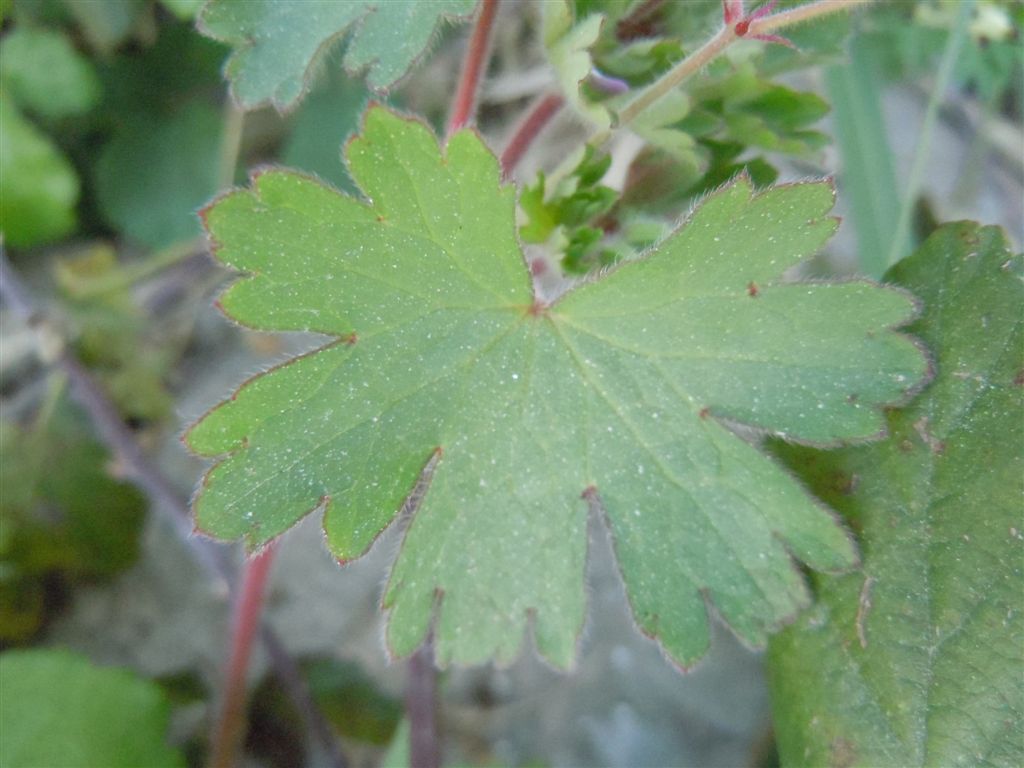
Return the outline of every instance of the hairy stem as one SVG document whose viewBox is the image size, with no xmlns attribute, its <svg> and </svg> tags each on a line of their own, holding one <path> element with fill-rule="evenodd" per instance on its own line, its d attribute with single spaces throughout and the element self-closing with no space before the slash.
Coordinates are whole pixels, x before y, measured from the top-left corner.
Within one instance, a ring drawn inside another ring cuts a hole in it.
<svg viewBox="0 0 1024 768">
<path fill-rule="evenodd" d="M 208 765 L 212 768 L 231 768 L 237 764 L 246 731 L 246 711 L 247 695 L 246 676 L 254 638 L 260 622 L 266 584 L 276 549 L 276 542 L 272 542 L 262 551 L 246 560 L 235 602 L 228 659 L 225 668 L 221 708 L 212 739 L 212 745 Z"/>
<path fill-rule="evenodd" d="M 851 10 L 857 6 L 869 4 L 875 0 L 819 0 L 811 3 L 775 13 L 756 20 L 750 24 L 748 35 L 768 34 L 776 30 L 836 12 Z"/>
<path fill-rule="evenodd" d="M 646 109 L 701 69 L 716 57 L 738 38 L 731 27 L 724 27 L 703 45 L 685 58 L 660 78 L 645 89 L 618 113 L 618 126 L 627 125 Z"/>
<path fill-rule="evenodd" d="M 503 178 L 508 178 L 530 146 L 543 129 L 564 104 L 564 100 L 559 94 L 548 94 L 539 100 L 518 126 L 501 155 L 500 161 Z"/>
<path fill-rule="evenodd" d="M 644 90 L 617 114 L 617 127 L 627 125 L 654 103 L 702 69 L 740 37 L 733 26 L 725 26 L 702 46 L 686 57 Z M 873 0 L 818 0 L 808 4 L 757 19 L 750 23 L 744 37 L 752 37 L 765 34 L 822 16 L 866 4 Z M 592 139 L 590 143 L 602 143 L 608 135 L 601 135 Z"/>
<path fill-rule="evenodd" d="M 447 133 L 450 136 L 471 121 L 473 117 L 480 83 L 489 59 L 491 36 L 498 8 L 499 0 L 481 0 L 475 23 L 463 63 L 459 82 L 448 123 Z"/>
</svg>

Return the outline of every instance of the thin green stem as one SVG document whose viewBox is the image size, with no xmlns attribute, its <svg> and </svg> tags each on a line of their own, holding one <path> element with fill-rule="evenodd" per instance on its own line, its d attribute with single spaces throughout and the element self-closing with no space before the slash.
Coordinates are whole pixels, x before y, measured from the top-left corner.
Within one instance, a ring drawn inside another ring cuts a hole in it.
<svg viewBox="0 0 1024 768">
<path fill-rule="evenodd" d="M 738 38 L 732 27 L 723 27 L 706 43 L 681 61 L 664 75 L 645 89 L 618 113 L 617 126 L 626 126 L 646 109 L 688 79 L 715 58 Z"/>
<path fill-rule="evenodd" d="M 869 4 L 875 0 L 818 0 L 811 3 L 775 13 L 753 21 L 749 27 L 748 36 L 753 36 L 771 33 L 779 29 L 791 26 L 826 15 L 838 12 L 852 10 L 858 6 Z"/>
<path fill-rule="evenodd" d="M 627 125 L 657 101 L 703 68 L 738 39 L 771 33 L 779 29 L 808 21 L 826 15 L 863 5 L 873 0 L 818 0 L 811 3 L 754 20 L 742 37 L 737 34 L 735 26 L 725 26 L 702 46 L 685 58 L 660 78 L 646 88 L 617 114 L 617 128 Z M 606 132 L 591 139 L 590 144 L 602 144 L 609 136 Z"/>
<path fill-rule="evenodd" d="M 975 4 L 975 0 L 961 0 L 957 16 L 944 50 L 918 139 L 896 227 L 887 260 L 889 267 L 906 255 L 904 243 L 909 239 L 911 216 L 923 183 L 924 172 L 929 162 L 932 137 L 937 120 L 940 106 L 944 100 Z"/>
<path fill-rule="evenodd" d="M 238 107 L 232 99 L 226 99 L 224 109 L 223 130 L 219 154 L 218 178 L 218 188 L 222 189 L 231 186 L 234 182 L 244 128 L 244 111 Z"/>
</svg>

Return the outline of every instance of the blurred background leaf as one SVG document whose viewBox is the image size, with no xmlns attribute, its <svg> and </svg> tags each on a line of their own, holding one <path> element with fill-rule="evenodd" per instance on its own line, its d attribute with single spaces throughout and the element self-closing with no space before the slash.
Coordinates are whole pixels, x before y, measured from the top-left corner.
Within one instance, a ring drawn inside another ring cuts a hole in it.
<svg viewBox="0 0 1024 768">
<path fill-rule="evenodd" d="M 109 223 L 116 229 L 145 246 L 156 249 L 200 234 L 197 210 L 217 192 L 219 182 L 222 121 L 219 112 L 203 103 L 191 102 L 171 116 L 145 115 L 132 116 L 116 129 L 110 142 L 102 151 L 96 167 L 96 190 L 100 209 Z"/>
<path fill-rule="evenodd" d="M 67 36 L 56 30 L 18 27 L 5 37 L 0 75 L 0 82 L 6 93 L 27 110 L 41 117 L 50 119 L 85 113 L 99 102 L 101 92 L 99 79 L 90 61 L 75 50 Z"/>
<path fill-rule="evenodd" d="M 134 564 L 139 553 L 139 541 L 147 503 L 138 490 L 111 477 L 108 452 L 93 439 L 89 425 L 60 391 L 59 385 L 51 403 L 45 407 L 33 424 L 23 427 L 0 421 L 0 529 L 0 643 L 24 642 L 32 637 L 45 622 L 47 605 L 58 605 L 65 590 L 79 581 L 107 579 Z"/>
<path fill-rule="evenodd" d="M 58 147 L 22 115 L 5 94 L 0 94 L 0 121 L 4 125 L 0 135 L 0 228 L 7 243 L 16 247 L 31 246 L 54 241 L 70 233 L 76 224 L 75 208 L 79 193 L 79 182 L 74 169 Z"/>
<path fill-rule="evenodd" d="M 181 754 L 166 743 L 169 709 L 166 699 L 158 686 L 126 670 L 96 667 L 83 657 L 60 650 L 19 650 L 0 653 L 0 677 L 3 681 L 4 694 L 0 699 L 0 763 L 7 768 L 39 768 L 44 765 L 65 768 L 140 768 L 177 768 L 185 765 Z"/>
</svg>

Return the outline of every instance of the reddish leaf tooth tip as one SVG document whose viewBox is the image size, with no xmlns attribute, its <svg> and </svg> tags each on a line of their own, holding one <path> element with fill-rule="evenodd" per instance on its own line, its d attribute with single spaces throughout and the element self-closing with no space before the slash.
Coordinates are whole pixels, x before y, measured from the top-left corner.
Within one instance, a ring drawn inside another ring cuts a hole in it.
<svg viewBox="0 0 1024 768">
<path fill-rule="evenodd" d="M 348 335 L 342 338 L 342 342 L 350 346 L 355 345 L 358 341 L 358 336 L 356 332 L 353 332 Z"/>
<path fill-rule="evenodd" d="M 754 298 L 758 296 L 760 292 L 759 288 L 755 282 L 752 281 L 747 284 L 747 293 L 750 297 Z"/>
<path fill-rule="evenodd" d="M 588 485 L 581 494 L 581 498 L 588 501 L 592 501 L 596 499 L 597 495 L 597 489 L 595 485 Z"/>
<path fill-rule="evenodd" d="M 698 414 L 701 419 L 707 419 L 710 415 L 710 411 L 709 407 L 703 407 Z"/>
</svg>

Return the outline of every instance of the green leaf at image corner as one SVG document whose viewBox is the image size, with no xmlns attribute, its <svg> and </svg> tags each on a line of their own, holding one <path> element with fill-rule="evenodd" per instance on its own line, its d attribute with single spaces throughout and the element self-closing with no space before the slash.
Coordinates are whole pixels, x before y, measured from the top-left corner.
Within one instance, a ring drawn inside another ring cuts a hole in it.
<svg viewBox="0 0 1024 768">
<path fill-rule="evenodd" d="M 244 3 L 227 0 L 211 0 L 200 13 L 200 30 L 206 35 L 227 43 L 235 49 L 224 68 L 236 100 L 247 110 L 269 102 L 281 111 L 292 108 L 309 88 L 317 63 L 334 44 L 351 31 L 344 57 L 344 69 L 353 74 L 365 72 L 366 85 L 375 90 L 386 90 L 399 81 L 424 54 L 443 20 L 453 20 L 471 13 L 475 0 L 310 0 L 300 3 L 248 0 Z"/>
<path fill-rule="evenodd" d="M 778 453 L 822 499 L 840 511 L 861 537 L 863 571 L 839 578 L 817 578 L 818 604 L 771 643 L 769 655 L 776 731 L 783 764 L 865 766 L 1011 766 L 1024 764 L 1024 610 L 1024 518 L 1021 501 L 1024 484 L 1024 323 L 1020 257 L 1012 257 L 1001 230 L 965 222 L 943 226 L 912 256 L 891 269 L 886 278 L 914 292 L 923 301 L 923 315 L 909 328 L 933 350 L 936 378 L 910 406 L 888 413 L 888 440 L 827 453 L 780 445 Z"/>
<path fill-rule="evenodd" d="M 81 656 L 66 651 L 34 649 L 21 651 L 8 651 L 0 655 L 0 678 L 3 694 L 0 699 L 0 763 L 6 768 L 39 768 L 44 765 L 64 768 L 140 768 L 179 768 L 186 765 L 182 755 L 165 742 L 170 707 L 158 685 L 126 670 L 97 667 Z"/>
<path fill-rule="evenodd" d="M 195 506 L 198 527 L 219 539 L 244 538 L 252 548 L 276 537 L 316 508 L 323 508 L 328 547 L 341 560 L 360 557 L 392 520 L 427 463 L 434 464 L 430 485 L 406 535 L 386 592 L 389 646 L 398 656 L 412 652 L 433 624 L 438 661 L 468 663 L 514 657 L 530 624 L 540 653 L 560 668 L 572 665 L 585 611 L 584 569 L 588 504 L 599 499 L 606 512 L 635 619 L 682 666 L 696 662 L 709 645 L 707 601 L 745 641 L 756 644 L 809 601 L 790 553 L 817 570 L 840 570 L 856 558 L 847 534 L 794 480 L 728 425 L 743 424 L 797 441 L 823 442 L 872 436 L 883 426 L 879 404 L 901 401 L 925 374 L 926 360 L 913 342 L 890 330 L 911 318 L 914 304 L 904 293 L 867 283 L 797 284 L 782 280 L 784 271 L 816 252 L 834 231 L 831 187 L 821 182 L 780 187 L 755 195 L 745 178 L 709 197 L 690 220 L 653 250 L 548 304 L 535 297 L 515 232 L 515 189 L 499 184 L 499 163 L 473 131 L 456 133 L 442 152 L 428 128 L 375 107 L 346 151 L 352 176 L 372 206 L 289 171 L 269 171 L 212 204 L 204 217 L 222 262 L 246 273 L 220 300 L 236 321 L 265 330 L 317 330 L 342 340 L 257 378 L 203 418 L 186 436 L 193 451 L 221 458 L 204 482 Z"/>
<path fill-rule="evenodd" d="M 127 119 L 101 153 L 95 169 L 96 192 L 101 212 L 107 221 L 125 235 L 151 248 L 160 248 L 201 234 L 196 212 L 216 192 L 219 174 L 222 121 L 217 109 L 197 101 L 188 104 L 172 116 L 140 115 Z"/>
<path fill-rule="evenodd" d="M 54 241 L 71 232 L 76 225 L 75 207 L 79 194 L 79 180 L 72 165 L 56 146 L 20 113 L 4 93 L 0 98 L 0 230 L 7 246 L 28 247 Z"/>
</svg>

